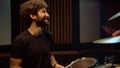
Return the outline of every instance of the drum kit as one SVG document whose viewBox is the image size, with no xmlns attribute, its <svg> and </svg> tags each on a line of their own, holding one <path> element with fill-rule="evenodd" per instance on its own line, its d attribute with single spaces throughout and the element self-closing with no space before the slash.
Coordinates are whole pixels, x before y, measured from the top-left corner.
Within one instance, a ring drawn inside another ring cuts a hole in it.
<svg viewBox="0 0 120 68">
<path fill-rule="evenodd" d="M 113 56 L 105 57 L 105 60 L 104 65 L 102 65 L 98 66 L 100 65 L 95 65 L 97 64 L 97 60 L 94 58 L 88 57 L 84 57 L 80 59 L 77 59 L 73 61 L 68 65 L 64 68 L 120 68 L 120 64 L 115 64 L 113 63 L 114 59 L 114 56 L 112 55 Z M 101 39 L 94 41 L 93 42 L 93 43 L 102 44 L 111 44 L 120 43 L 120 36 L 116 36 L 112 37 Z M 117 13 L 108 19 L 108 21 L 112 20 L 120 16 L 120 12 Z M 112 49 L 112 46 L 111 47 Z"/>
<path fill-rule="evenodd" d="M 77 59 L 73 61 L 68 65 L 64 68 L 120 68 L 120 64 L 115 64 L 113 63 L 114 57 L 115 56 L 111 56 L 109 57 L 105 57 L 105 61 L 104 65 L 95 65 L 97 64 L 97 60 L 95 58 L 89 57 L 84 57 L 80 59 Z M 111 44 L 116 43 L 120 43 L 120 36 L 115 36 L 117 37 L 111 37 L 98 40 L 92 42 L 94 43 L 105 44 L 109 44 L 107 43 Z"/>
</svg>

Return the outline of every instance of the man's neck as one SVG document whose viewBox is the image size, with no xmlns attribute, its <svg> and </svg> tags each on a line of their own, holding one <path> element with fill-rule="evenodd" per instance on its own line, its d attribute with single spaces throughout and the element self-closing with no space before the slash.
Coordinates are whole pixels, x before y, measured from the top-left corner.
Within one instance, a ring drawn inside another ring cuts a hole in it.
<svg viewBox="0 0 120 68">
<path fill-rule="evenodd" d="M 42 28 L 37 26 L 35 22 L 33 22 L 28 29 L 28 30 L 33 36 L 37 36 L 42 32 Z"/>
</svg>

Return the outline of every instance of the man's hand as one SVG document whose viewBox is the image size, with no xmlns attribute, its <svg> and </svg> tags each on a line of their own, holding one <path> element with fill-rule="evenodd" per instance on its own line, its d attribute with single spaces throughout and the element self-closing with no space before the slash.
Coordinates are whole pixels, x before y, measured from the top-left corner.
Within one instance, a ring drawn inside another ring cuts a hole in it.
<svg viewBox="0 0 120 68">
<path fill-rule="evenodd" d="M 65 67 L 59 64 L 57 64 L 56 63 L 55 68 L 65 68 Z"/>
</svg>

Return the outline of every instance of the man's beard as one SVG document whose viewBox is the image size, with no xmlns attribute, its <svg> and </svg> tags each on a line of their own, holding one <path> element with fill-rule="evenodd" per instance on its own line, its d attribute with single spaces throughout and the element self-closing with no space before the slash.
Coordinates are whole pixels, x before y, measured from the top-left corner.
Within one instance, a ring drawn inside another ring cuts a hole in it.
<svg viewBox="0 0 120 68">
<path fill-rule="evenodd" d="M 42 18 L 43 19 L 38 18 L 36 21 L 36 23 L 38 27 L 43 26 L 45 26 L 49 24 L 49 23 L 48 19 Z"/>
</svg>

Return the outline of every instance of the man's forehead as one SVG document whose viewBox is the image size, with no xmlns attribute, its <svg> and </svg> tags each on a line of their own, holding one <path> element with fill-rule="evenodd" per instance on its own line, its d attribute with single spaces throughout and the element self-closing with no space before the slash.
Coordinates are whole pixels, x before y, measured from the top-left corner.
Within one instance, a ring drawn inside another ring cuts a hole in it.
<svg viewBox="0 0 120 68">
<path fill-rule="evenodd" d="M 40 9 L 38 10 L 40 11 L 46 11 L 46 8 L 42 8 Z"/>
</svg>

